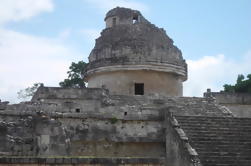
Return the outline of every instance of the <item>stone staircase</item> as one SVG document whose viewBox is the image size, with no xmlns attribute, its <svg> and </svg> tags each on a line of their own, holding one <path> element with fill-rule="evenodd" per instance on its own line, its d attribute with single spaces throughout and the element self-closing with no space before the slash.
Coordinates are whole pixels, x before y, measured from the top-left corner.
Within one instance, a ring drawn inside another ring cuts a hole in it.
<svg viewBox="0 0 251 166">
<path fill-rule="evenodd" d="M 175 117 L 179 124 L 186 134 L 192 147 L 196 150 L 203 166 L 251 166 L 251 118 L 244 118 L 222 117 L 188 116 L 175 116 Z"/>
</svg>

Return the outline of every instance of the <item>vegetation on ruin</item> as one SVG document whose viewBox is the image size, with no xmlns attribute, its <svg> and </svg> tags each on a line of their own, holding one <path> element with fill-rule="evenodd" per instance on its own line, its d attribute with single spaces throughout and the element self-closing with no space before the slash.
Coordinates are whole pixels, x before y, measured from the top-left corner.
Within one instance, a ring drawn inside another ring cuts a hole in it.
<svg viewBox="0 0 251 166">
<path fill-rule="evenodd" d="M 239 76 L 238 74 L 237 80 L 235 85 L 226 84 L 222 87 L 224 87 L 224 91 L 226 92 L 230 92 L 235 93 L 233 92 L 240 93 L 251 93 L 251 74 L 248 74 L 246 78 L 246 80 L 244 76 L 245 75 L 240 74 Z"/>
<path fill-rule="evenodd" d="M 111 124 L 115 124 L 118 120 L 116 117 L 112 117 L 110 120 Z"/>
<path fill-rule="evenodd" d="M 28 99 L 34 95 L 34 94 L 41 85 L 43 85 L 43 83 L 35 83 L 30 87 L 28 87 L 19 91 L 20 92 L 17 92 L 19 100 L 20 99 L 26 100 Z"/>
<path fill-rule="evenodd" d="M 82 88 L 86 87 L 82 77 L 82 73 L 86 67 L 87 65 L 88 64 L 82 61 L 80 61 L 76 63 L 74 62 L 73 61 L 70 67 L 69 66 L 69 71 L 67 72 L 68 76 L 68 78 L 64 79 L 65 80 L 61 82 L 58 84 L 62 87 L 67 87 Z"/>
</svg>

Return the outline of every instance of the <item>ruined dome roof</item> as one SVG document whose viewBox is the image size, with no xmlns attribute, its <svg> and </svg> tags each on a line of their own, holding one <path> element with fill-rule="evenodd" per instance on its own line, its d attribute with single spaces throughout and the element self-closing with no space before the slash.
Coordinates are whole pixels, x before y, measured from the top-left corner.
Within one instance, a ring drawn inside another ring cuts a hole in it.
<svg viewBox="0 0 251 166">
<path fill-rule="evenodd" d="M 137 10 L 133 10 L 128 8 L 115 7 L 117 8 L 111 9 L 111 10 L 107 12 L 105 19 L 105 21 L 108 17 L 112 17 L 117 16 L 121 18 L 127 18 L 137 14 L 140 15 L 142 14 L 138 11 Z"/>
<path fill-rule="evenodd" d="M 106 15 L 105 19 L 108 27 L 101 32 L 101 36 L 96 39 L 95 47 L 94 47 L 89 56 L 89 63 L 86 73 L 90 70 L 96 69 L 101 67 L 121 65 L 151 65 L 156 64 L 160 67 L 168 66 L 172 66 L 171 72 L 184 76 L 184 80 L 187 77 L 185 60 L 183 59 L 181 51 L 173 44 L 173 40 L 167 36 L 165 30 L 161 28 L 159 28 L 152 24 L 143 17 L 139 11 L 133 10 L 126 8 L 121 8 L 117 7 L 109 11 Z M 116 24 L 112 25 L 111 24 L 113 18 L 115 18 Z M 175 71 L 177 68 L 177 72 Z"/>
</svg>

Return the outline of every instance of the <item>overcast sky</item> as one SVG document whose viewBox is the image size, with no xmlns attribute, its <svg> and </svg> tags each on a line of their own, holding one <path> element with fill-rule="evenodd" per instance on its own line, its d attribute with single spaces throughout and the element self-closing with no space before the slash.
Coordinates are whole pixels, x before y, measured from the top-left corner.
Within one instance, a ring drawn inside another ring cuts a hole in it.
<svg viewBox="0 0 251 166">
<path fill-rule="evenodd" d="M 66 73 L 71 62 L 76 62 L 82 60 L 87 62 L 89 54 L 94 45 L 94 41 L 105 26 L 104 19 L 105 13 L 109 10 L 117 6 L 124 7 L 128 7 L 139 10 L 150 21 L 157 26 L 165 29 L 168 35 L 173 39 L 175 44 L 181 49 L 188 64 L 188 80 L 184 84 L 184 96 L 202 96 L 208 87 L 214 91 L 218 91 L 222 89 L 222 85 L 226 83 L 234 83 L 239 73 L 245 74 L 251 73 L 251 0 L 160 0 L 156 1 L 144 0 L 0 0 L 0 99 L 3 101 L 7 100 L 13 102 L 17 102 L 17 91 L 25 88 L 37 82 L 42 82 L 47 86 L 58 86 L 58 82 L 62 81 L 67 76 Z"/>
</svg>

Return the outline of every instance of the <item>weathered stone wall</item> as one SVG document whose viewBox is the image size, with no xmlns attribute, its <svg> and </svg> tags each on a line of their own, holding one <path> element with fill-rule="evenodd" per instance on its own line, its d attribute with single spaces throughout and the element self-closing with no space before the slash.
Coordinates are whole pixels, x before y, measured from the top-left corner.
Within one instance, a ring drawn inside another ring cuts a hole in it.
<svg viewBox="0 0 251 166">
<path fill-rule="evenodd" d="M 108 90 L 109 89 L 110 93 L 113 94 L 130 95 L 134 95 L 134 84 L 137 83 L 144 83 L 144 94 L 147 95 L 159 95 L 178 96 L 182 96 L 182 90 L 183 92 L 182 83 L 183 81 L 177 76 L 176 75 L 163 72 L 149 71 L 117 71 L 113 72 L 106 73 L 108 72 L 106 72 L 95 75 L 89 80 L 88 85 L 89 88 L 97 87 L 101 88 L 104 84 Z"/>
<path fill-rule="evenodd" d="M 251 94 L 249 93 L 236 93 L 218 92 L 212 92 L 208 91 L 210 92 L 204 93 L 204 96 L 210 96 L 215 97 L 217 103 L 221 105 L 225 106 L 237 117 L 251 117 Z"/>
<path fill-rule="evenodd" d="M 11 105 L 6 108 L 10 109 L 36 111 L 38 108 L 50 114 L 59 113 L 70 113 L 71 116 L 76 115 L 76 117 L 81 115 L 85 116 L 94 117 L 110 118 L 112 115 L 122 119 L 145 120 L 158 120 L 163 119 L 162 114 L 162 108 L 173 107 L 174 113 L 181 115 L 199 115 L 222 116 L 231 116 L 231 113 L 223 107 L 217 104 L 213 98 L 209 97 L 204 98 L 194 97 L 170 97 L 158 95 L 142 96 L 112 95 L 111 96 L 107 90 L 99 88 L 83 88 L 85 89 L 68 88 L 40 87 L 30 103 Z M 90 92 L 94 91 L 94 93 Z"/>
<path fill-rule="evenodd" d="M 108 28 L 119 25 L 133 25 L 131 24 L 141 22 L 149 23 L 145 19 L 141 14 L 140 12 L 136 10 L 132 10 L 130 9 L 117 7 L 107 13 L 105 19 L 106 24 L 106 28 Z M 113 18 L 116 18 L 116 23 L 117 24 L 113 25 L 114 23 Z M 132 21 L 134 20 L 135 22 Z"/>
<path fill-rule="evenodd" d="M 2 134 L 0 138 L 3 142 L 0 151 L 5 154 L 20 156 L 46 156 L 50 155 L 85 156 L 108 157 L 157 157 L 164 156 L 165 152 L 164 147 L 164 135 L 162 127 L 162 121 L 142 120 L 121 120 L 112 115 L 108 117 L 100 119 L 99 117 L 91 118 L 87 116 L 84 118 L 80 114 L 74 117 L 74 115 L 67 114 L 62 117 L 56 115 L 52 115 L 36 113 L 27 113 L 22 115 L 21 117 L 16 113 L 6 111 L 0 115 L 1 125 L 1 132 Z"/>
<path fill-rule="evenodd" d="M 230 109 L 231 112 L 237 117 L 243 117 L 243 118 L 247 117 L 251 117 L 251 103 L 250 105 L 234 104 L 221 104 L 223 105 Z"/>
<path fill-rule="evenodd" d="M 146 159 L 153 158 L 157 159 L 166 157 L 167 151 L 171 156 L 170 149 L 180 148 L 175 135 L 171 132 L 172 128 L 166 124 L 165 112 L 170 112 L 176 115 L 197 115 L 220 116 L 232 116 L 229 112 L 218 105 L 209 98 L 198 98 L 180 97 L 140 96 L 110 95 L 108 91 L 104 89 L 87 89 L 40 87 L 33 98 L 31 102 L 27 102 L 13 105 L 7 105 L 0 112 L 0 156 L 17 156 L 22 157 L 27 156 L 51 158 L 48 156 L 68 156 L 71 160 L 75 156 L 85 156 L 88 158 L 96 157 L 109 159 L 114 158 L 144 158 Z M 92 163 L 78 163 L 81 164 L 94 164 Z M 104 165 L 104 163 L 95 163 L 97 164 Z M 157 165 L 162 163 L 152 163 Z M 34 159 L 28 159 L 30 162 Z M 125 163 L 116 163 L 120 165 Z"/>
<path fill-rule="evenodd" d="M 60 166 L 109 166 L 107 165 L 111 166 L 111 163 L 110 165 L 105 163 L 106 164 L 78 164 L 74 163 L 70 164 L 63 164 L 51 163 L 45 164 L 47 163 L 43 164 L 43 166 L 53 166 L 51 165 Z M 138 164 L 116 164 L 116 166 L 164 166 L 164 164 L 140 164 L 136 163 Z M 28 163 L 21 164 L 17 163 L 19 164 L 0 164 L 0 166 L 41 166 L 41 164 L 26 164 Z"/>
<path fill-rule="evenodd" d="M 183 58 L 180 50 L 173 44 L 173 40 L 167 36 L 165 30 L 161 29 L 150 23 L 144 23 L 140 22 L 135 24 L 121 25 L 115 26 L 111 28 L 107 28 L 102 31 L 100 37 L 96 41 L 95 46 L 91 53 L 90 52 L 89 61 L 91 63 L 95 62 L 100 64 L 100 66 L 110 66 L 110 65 L 127 63 L 132 64 L 142 64 L 152 62 L 157 62 L 165 64 L 171 64 L 179 66 L 187 66 Z M 88 69 L 93 68 L 98 66 L 89 65 Z M 110 59 L 109 63 L 103 63 L 108 61 Z"/>
<path fill-rule="evenodd" d="M 247 105 L 251 105 L 251 94 L 249 93 L 235 93 L 219 92 L 211 92 L 211 95 L 217 99 L 215 100 L 219 103 L 224 104 L 238 104 Z"/>
<path fill-rule="evenodd" d="M 136 81 L 140 81 L 146 84 L 146 94 L 157 94 L 171 96 L 182 96 L 182 82 L 187 79 L 187 66 L 180 50 L 173 44 L 173 40 L 167 36 L 165 30 L 157 27 L 149 22 L 141 15 L 139 11 L 133 10 L 126 8 L 120 8 L 118 7 L 108 12 L 105 19 L 107 28 L 102 31 L 100 37 L 96 39 L 95 47 L 94 47 L 89 56 L 89 63 L 83 72 L 83 76 L 89 87 L 97 87 L 105 86 L 110 90 L 112 94 L 129 95 L 133 95 L 131 86 Z M 134 19 L 137 22 L 133 22 Z"/>
<path fill-rule="evenodd" d="M 4 163 L 26 165 L 39 165 L 35 162 L 46 165 L 67 165 L 112 165 L 136 165 L 134 164 L 142 165 L 146 164 L 153 165 L 163 165 L 163 161 L 158 163 L 159 158 L 165 156 L 165 151 L 164 134 L 161 120 L 155 118 L 142 116 L 144 118 L 140 120 L 140 116 L 134 118 L 130 118 L 130 109 L 125 116 L 123 111 L 123 116 L 116 114 L 108 114 L 102 115 L 102 113 L 94 114 L 72 113 L 62 113 L 56 112 L 49 114 L 49 110 L 42 111 L 49 108 L 42 104 L 38 109 L 34 111 L 34 107 L 21 107 L 25 110 L 7 110 L 0 112 L 0 141 L 0 156 L 5 156 L 0 162 L 0 165 Z M 113 161 L 112 158 L 120 158 L 123 157 L 129 157 L 125 162 L 121 162 Z M 100 157 L 105 159 L 98 162 L 89 162 L 94 158 Z M 50 156 L 67 156 L 66 159 L 54 159 Z M 24 159 L 24 156 L 39 156 L 39 159 L 29 158 Z M 74 156 L 85 156 L 85 159 L 74 159 Z M 15 157 L 12 159 L 6 156 L 19 156 L 23 158 Z M 45 157 L 40 161 L 41 156 Z M 135 158 L 130 161 L 130 157 Z M 86 160 L 81 164 L 81 160 Z M 27 102 L 25 105 L 32 104 Z M 153 158 L 154 163 L 150 159 Z"/>
<path fill-rule="evenodd" d="M 111 118 L 111 116 L 115 116 L 120 119 L 131 120 L 163 120 L 163 108 L 173 107 L 174 113 L 180 115 L 199 115 L 222 116 L 231 116 L 231 112 L 216 103 L 213 98 L 183 97 L 170 97 L 157 95 L 143 96 L 112 95 L 111 96 L 107 90 L 99 88 L 92 89 L 86 88 L 82 89 L 68 88 L 40 87 L 34 97 L 31 103 L 27 103 L 8 106 L 8 109 L 12 109 L 27 111 L 25 110 L 34 111 L 39 109 L 50 114 L 61 113 L 65 113 L 64 116 L 67 115 L 75 117 L 80 117 L 84 118 L 85 116 L 90 117 Z M 96 93 L 89 93 L 93 91 Z M 57 114 L 59 115 L 63 116 L 62 114 Z"/>
<path fill-rule="evenodd" d="M 57 165 L 64 166 L 164 166 L 165 164 L 164 158 L 100 158 L 80 157 L 52 157 L 48 158 L 38 157 L 25 157 L 21 158 L 15 157 L 0 157 L 0 166 L 27 166 L 25 165 L 32 166 L 42 166 L 40 165 L 47 166 Z"/>
<path fill-rule="evenodd" d="M 37 91 L 34 95 L 32 99 L 32 101 L 36 101 L 42 99 L 47 99 L 48 101 L 52 99 L 77 100 L 79 99 L 84 100 L 99 100 L 105 93 L 109 93 L 105 90 L 100 88 L 70 88 L 52 87 L 46 87 L 40 86 Z"/>
<path fill-rule="evenodd" d="M 17 115 L 7 115 L 1 112 L 0 119 L 0 124 L 2 133 L 2 137 L 6 140 L 3 142 L 1 142 L 0 151 L 2 155 L 13 156 L 38 156 L 42 155 L 45 156 L 58 154 L 59 155 L 67 155 L 69 146 L 68 145 L 68 138 L 62 125 L 59 121 L 55 120 L 44 115 L 40 115 L 39 112 L 32 115 L 25 115 L 25 114 L 18 116 L 18 113 L 14 113 Z"/>
</svg>

